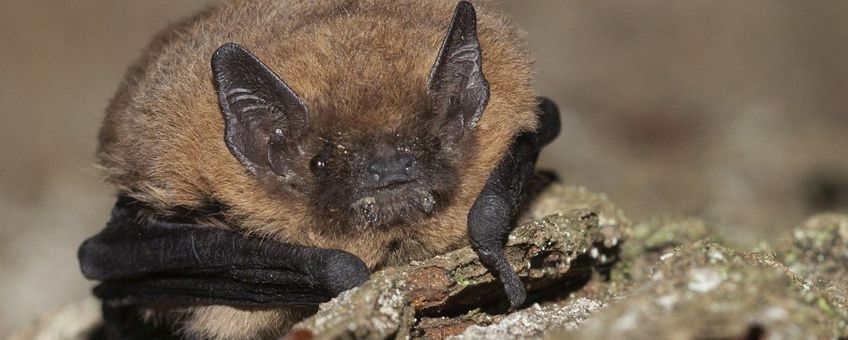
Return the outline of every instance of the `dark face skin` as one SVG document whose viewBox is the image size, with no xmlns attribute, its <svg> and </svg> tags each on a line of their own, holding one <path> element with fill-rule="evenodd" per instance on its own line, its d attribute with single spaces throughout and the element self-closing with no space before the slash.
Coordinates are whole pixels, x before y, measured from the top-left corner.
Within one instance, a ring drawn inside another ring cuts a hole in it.
<svg viewBox="0 0 848 340">
<path fill-rule="evenodd" d="M 337 229 L 387 228 L 417 222 L 437 212 L 449 204 L 457 181 L 456 169 L 451 161 L 449 148 L 445 148 L 439 138 L 426 133 L 397 133 L 379 136 L 359 137 L 341 133 L 334 133 L 317 137 L 318 142 L 309 160 L 309 168 L 315 184 L 309 194 L 310 205 L 316 216 L 325 216 L 330 228 Z"/>
</svg>

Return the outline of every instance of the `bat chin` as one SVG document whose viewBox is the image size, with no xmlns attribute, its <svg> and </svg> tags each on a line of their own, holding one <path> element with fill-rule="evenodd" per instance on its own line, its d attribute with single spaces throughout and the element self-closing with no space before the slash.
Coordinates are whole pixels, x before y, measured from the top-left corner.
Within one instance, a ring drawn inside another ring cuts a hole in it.
<svg viewBox="0 0 848 340">
<path fill-rule="evenodd" d="M 413 182 L 409 182 L 376 188 L 368 191 L 350 205 L 350 209 L 354 214 L 354 224 L 360 227 L 377 228 L 396 227 L 417 222 L 433 214 L 436 206 L 436 199 L 432 192 Z"/>
</svg>

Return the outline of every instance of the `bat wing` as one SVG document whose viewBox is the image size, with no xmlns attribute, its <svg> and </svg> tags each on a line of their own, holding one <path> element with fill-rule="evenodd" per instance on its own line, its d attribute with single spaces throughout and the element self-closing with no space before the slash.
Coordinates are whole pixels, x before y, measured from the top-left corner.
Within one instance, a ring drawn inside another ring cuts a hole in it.
<svg viewBox="0 0 848 340">
<path fill-rule="evenodd" d="M 554 102 L 546 98 L 540 98 L 538 111 L 540 123 L 537 131 L 521 134 L 510 147 L 509 154 L 504 157 L 490 175 L 481 193 L 474 203 L 468 215 L 468 227 L 472 246 L 483 264 L 498 276 L 503 286 L 512 308 L 517 308 L 525 302 L 526 290 L 515 272 L 510 266 L 503 251 L 503 244 L 519 212 L 519 206 L 527 184 L 535 169 L 535 162 L 542 147 L 549 143 L 559 134 L 560 128 L 559 112 Z"/>
<path fill-rule="evenodd" d="M 260 305 L 269 306 L 313 305 L 330 299 L 338 294 L 367 280 L 369 273 L 367 266 L 356 256 L 339 250 L 315 248 L 275 242 L 267 239 L 246 236 L 242 233 L 194 224 L 172 222 L 151 217 L 140 217 L 139 203 L 127 198 L 121 198 L 113 210 L 112 217 L 104 230 L 84 242 L 78 252 L 82 272 L 89 279 L 101 281 L 94 291 L 95 295 L 104 301 L 104 306 L 117 307 L 161 303 L 186 304 L 220 304 L 242 306 Z"/>
</svg>

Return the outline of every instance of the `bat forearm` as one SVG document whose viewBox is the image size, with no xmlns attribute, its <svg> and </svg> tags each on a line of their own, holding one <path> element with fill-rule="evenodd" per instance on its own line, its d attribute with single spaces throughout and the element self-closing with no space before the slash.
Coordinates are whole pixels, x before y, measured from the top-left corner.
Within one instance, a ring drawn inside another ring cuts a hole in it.
<svg viewBox="0 0 848 340">
<path fill-rule="evenodd" d="M 535 163 L 541 148 L 555 138 L 560 128 L 559 113 L 554 103 L 544 97 L 540 103 L 540 126 L 537 131 L 520 135 L 510 148 L 509 155 L 505 156 L 491 174 L 482 191 L 474 203 L 468 215 L 468 228 L 472 246 L 484 265 L 494 272 L 501 280 L 512 307 L 515 308 L 523 304 L 526 297 L 526 290 L 507 261 L 502 248 L 505 238 L 508 234 L 519 211 L 522 196 L 535 168 Z"/>
</svg>

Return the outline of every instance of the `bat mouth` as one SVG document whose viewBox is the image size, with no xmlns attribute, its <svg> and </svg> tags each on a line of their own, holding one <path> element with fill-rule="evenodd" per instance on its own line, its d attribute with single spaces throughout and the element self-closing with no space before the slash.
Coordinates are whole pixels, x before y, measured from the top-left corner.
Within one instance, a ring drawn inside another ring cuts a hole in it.
<svg viewBox="0 0 848 340">
<path fill-rule="evenodd" d="M 417 182 L 413 180 L 401 180 L 403 181 L 398 181 L 386 184 L 373 188 L 373 190 L 378 191 L 388 191 L 402 189 L 408 186 L 413 185 Z"/>
<path fill-rule="evenodd" d="M 355 224 L 361 226 L 369 226 L 374 227 L 407 225 L 418 221 L 434 213 L 437 201 L 434 194 L 414 181 L 407 181 L 382 186 L 371 190 L 348 206 L 355 217 Z"/>
</svg>

